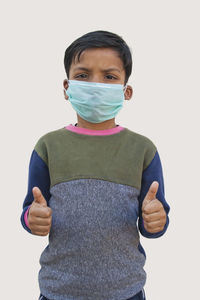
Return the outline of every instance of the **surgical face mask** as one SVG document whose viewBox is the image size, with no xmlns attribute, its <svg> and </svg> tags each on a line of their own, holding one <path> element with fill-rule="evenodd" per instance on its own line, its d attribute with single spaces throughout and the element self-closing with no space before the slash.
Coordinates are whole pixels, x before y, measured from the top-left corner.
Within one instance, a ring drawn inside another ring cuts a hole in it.
<svg viewBox="0 0 200 300">
<path fill-rule="evenodd" d="M 112 84 L 80 81 L 74 80 L 68 80 L 69 86 L 65 91 L 69 98 L 70 103 L 71 102 L 72 106 L 79 116 L 84 119 L 92 123 L 98 123 L 114 118 L 121 109 L 123 105 L 124 99 L 124 91 L 125 87 L 121 84 Z"/>
</svg>

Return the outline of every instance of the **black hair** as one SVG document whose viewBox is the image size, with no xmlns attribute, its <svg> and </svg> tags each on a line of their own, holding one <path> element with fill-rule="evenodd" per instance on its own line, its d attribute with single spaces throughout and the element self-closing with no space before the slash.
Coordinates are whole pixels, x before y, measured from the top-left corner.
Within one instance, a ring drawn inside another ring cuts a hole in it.
<svg viewBox="0 0 200 300">
<path fill-rule="evenodd" d="M 119 35 L 106 31 L 99 30 L 91 32 L 85 34 L 77 39 L 66 49 L 64 59 L 64 65 L 67 76 L 69 79 L 69 72 L 72 61 L 77 57 L 78 61 L 79 61 L 82 52 L 87 49 L 96 48 L 110 48 L 116 51 L 121 59 L 123 63 L 125 71 L 125 84 L 127 83 L 128 79 L 131 74 L 132 70 L 132 57 L 131 52 L 128 46 L 124 40 Z"/>
</svg>

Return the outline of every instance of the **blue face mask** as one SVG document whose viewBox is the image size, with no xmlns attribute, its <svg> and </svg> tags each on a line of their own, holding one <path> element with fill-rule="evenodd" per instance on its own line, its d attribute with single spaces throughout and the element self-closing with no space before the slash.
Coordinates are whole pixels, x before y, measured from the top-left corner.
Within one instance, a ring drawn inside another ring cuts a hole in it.
<svg viewBox="0 0 200 300">
<path fill-rule="evenodd" d="M 80 81 L 76 80 L 69 80 L 69 87 L 65 90 L 69 100 L 71 102 L 72 106 L 79 116 L 84 119 L 92 123 L 98 123 L 114 118 L 121 109 L 123 105 L 124 99 L 124 89 L 125 87 L 121 84 L 112 84 Z"/>
</svg>

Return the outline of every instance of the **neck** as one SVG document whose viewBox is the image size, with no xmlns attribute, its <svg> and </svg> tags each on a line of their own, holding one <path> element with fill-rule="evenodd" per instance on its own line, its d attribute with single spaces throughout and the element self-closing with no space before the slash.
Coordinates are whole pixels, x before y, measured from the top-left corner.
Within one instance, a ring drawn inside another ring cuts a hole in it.
<svg viewBox="0 0 200 300">
<path fill-rule="evenodd" d="M 83 119 L 78 115 L 77 116 L 77 121 L 78 119 L 77 126 L 78 127 L 90 129 L 97 130 L 101 130 L 110 129 L 116 127 L 115 120 L 115 118 L 108 120 L 105 121 L 100 123 L 92 123 L 87 121 Z"/>
</svg>

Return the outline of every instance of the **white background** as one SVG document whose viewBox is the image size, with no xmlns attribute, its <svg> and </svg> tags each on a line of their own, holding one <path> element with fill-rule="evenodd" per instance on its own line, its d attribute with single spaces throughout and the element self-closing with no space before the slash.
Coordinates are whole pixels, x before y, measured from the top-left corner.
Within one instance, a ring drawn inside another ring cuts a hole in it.
<svg viewBox="0 0 200 300">
<path fill-rule="evenodd" d="M 27 189 L 28 166 L 31 153 L 36 142 L 40 136 L 48 132 L 76 122 L 76 115 L 69 103 L 64 101 L 62 81 L 66 78 L 63 62 L 65 49 L 72 41 L 87 32 L 101 29 L 111 31 L 122 36 L 131 48 L 133 56 L 133 73 L 128 83 L 133 85 L 134 95 L 131 101 L 125 101 L 124 107 L 116 118 L 117 123 L 150 138 L 158 148 L 163 166 L 165 182 L 166 198 L 171 207 L 169 229 L 163 237 L 152 240 L 141 237 L 141 242 L 147 254 L 145 269 L 148 275 L 145 289 L 148 300 L 191 299 L 199 299 L 199 216 L 200 206 L 199 189 L 199 100 L 200 51 L 199 34 L 199 1 L 164 1 L 160 0 L 136 1 L 103 1 L 59 1 L 45 0 L 2 1 L 0 9 L 1 51 L 0 59 L 1 81 L 1 201 L 1 299 L 38 300 L 39 290 L 37 278 L 39 269 L 39 258 L 42 251 L 47 244 L 49 238 L 31 235 L 22 228 L 20 221 L 22 206 Z"/>
</svg>

